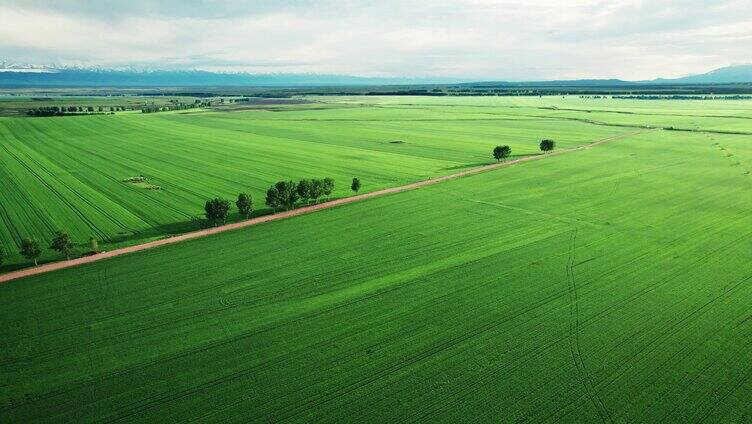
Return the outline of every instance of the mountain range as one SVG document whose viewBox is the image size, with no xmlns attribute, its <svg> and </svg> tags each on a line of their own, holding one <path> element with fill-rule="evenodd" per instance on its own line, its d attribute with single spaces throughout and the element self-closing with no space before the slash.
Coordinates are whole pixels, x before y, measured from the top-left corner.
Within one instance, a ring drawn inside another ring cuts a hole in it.
<svg viewBox="0 0 752 424">
<path fill-rule="evenodd" d="M 12 88 L 45 87 L 203 87 L 256 86 L 260 87 L 345 86 L 407 85 L 452 84 L 500 87 L 557 86 L 598 87 L 640 85 L 717 84 L 752 83 L 752 64 L 723 67 L 706 73 L 671 79 L 660 78 L 647 81 L 627 81 L 616 79 L 589 79 L 522 82 L 504 81 L 489 81 L 475 82 L 466 79 L 433 77 L 413 78 L 362 77 L 358 76 L 313 74 L 272 74 L 224 73 L 195 70 L 174 71 L 166 70 L 111 69 L 95 68 L 66 68 L 36 67 L 25 65 L 11 65 L 0 62 L 0 87 Z"/>
<path fill-rule="evenodd" d="M 713 70 L 704 74 L 692 75 L 684 77 L 672 79 L 663 79 L 659 78 L 650 82 L 657 83 L 688 84 L 721 84 L 748 83 L 752 82 L 752 64 L 739 65 L 729 66 Z"/>
</svg>

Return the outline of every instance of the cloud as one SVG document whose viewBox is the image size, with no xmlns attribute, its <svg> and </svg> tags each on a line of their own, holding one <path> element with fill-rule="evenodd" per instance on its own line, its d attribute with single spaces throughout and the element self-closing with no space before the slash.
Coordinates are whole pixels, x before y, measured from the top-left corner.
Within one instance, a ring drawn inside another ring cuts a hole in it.
<svg viewBox="0 0 752 424">
<path fill-rule="evenodd" d="M 567 78 L 607 78 L 646 79 L 658 76 L 669 77 L 699 72 L 731 63 L 751 62 L 749 44 L 752 33 L 752 1 L 675 0 L 653 1 L 631 0 L 512 1 L 508 0 L 383 1 L 207 1 L 74 1 L 0 0 L 0 59 L 32 63 L 119 67 L 132 65 L 164 69 L 190 68 L 258 72 L 305 72 L 351 74 L 369 76 L 446 76 L 466 78 L 524 80 Z"/>
</svg>

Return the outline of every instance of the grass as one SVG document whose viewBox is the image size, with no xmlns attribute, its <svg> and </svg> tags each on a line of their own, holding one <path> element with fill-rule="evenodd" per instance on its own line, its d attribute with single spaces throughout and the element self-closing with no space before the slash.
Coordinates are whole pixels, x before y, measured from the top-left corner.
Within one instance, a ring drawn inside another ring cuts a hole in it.
<svg viewBox="0 0 752 424">
<path fill-rule="evenodd" d="M 227 112 L 184 111 L 149 114 L 127 113 L 112 115 L 39 118 L 0 118 L 0 191 L 4 194 L 0 209 L 0 243 L 11 255 L 5 270 L 29 265 L 17 252 L 23 237 L 34 237 L 45 247 L 54 231 L 60 229 L 71 233 L 79 254 L 84 252 L 90 235 L 96 237 L 104 250 L 197 229 L 196 217 L 202 215 L 205 199 L 221 196 L 233 200 L 240 191 L 251 193 L 257 209 L 263 209 L 265 189 L 278 180 L 332 176 L 336 181 L 335 196 L 348 196 L 351 178 L 360 177 L 365 192 L 425 179 L 493 161 L 490 153 L 496 144 L 510 144 L 514 155 L 536 154 L 540 138 L 555 138 L 563 148 L 630 131 L 626 128 L 601 126 L 571 120 L 538 118 L 500 102 L 492 108 L 481 108 L 470 105 L 438 106 L 420 104 L 421 99 L 407 98 L 395 105 L 393 99 L 353 105 L 351 98 L 336 98 L 324 103 L 276 106 L 271 110 Z M 133 184 L 124 180 L 141 174 L 148 179 L 148 184 Z M 43 261 L 60 259 L 54 252 L 46 251 Z"/>
<path fill-rule="evenodd" d="M 749 242 L 752 231 L 752 152 L 745 136 L 657 131 L 576 152 L 303 216 L 0 285 L 0 337 L 2 347 L 0 418 L 7 422 L 52 421 L 214 421 L 379 422 L 390 421 L 745 422 L 752 414 L 752 322 Z"/>
</svg>

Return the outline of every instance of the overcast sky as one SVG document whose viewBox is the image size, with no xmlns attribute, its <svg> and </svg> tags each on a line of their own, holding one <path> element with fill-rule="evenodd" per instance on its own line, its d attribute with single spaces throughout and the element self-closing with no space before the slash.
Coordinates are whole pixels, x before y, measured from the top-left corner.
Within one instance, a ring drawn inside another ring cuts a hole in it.
<svg viewBox="0 0 752 424">
<path fill-rule="evenodd" d="M 170 0 L 160 1 L 132 0 L 0 0 L 0 61 L 40 64 L 233 71 L 347 74 L 369 76 L 436 76 L 481 79 L 526 80 L 588 78 L 648 79 L 699 73 L 729 64 L 752 63 L 752 0 L 437 0 L 323 1 L 285 0 L 251 1 Z"/>
</svg>

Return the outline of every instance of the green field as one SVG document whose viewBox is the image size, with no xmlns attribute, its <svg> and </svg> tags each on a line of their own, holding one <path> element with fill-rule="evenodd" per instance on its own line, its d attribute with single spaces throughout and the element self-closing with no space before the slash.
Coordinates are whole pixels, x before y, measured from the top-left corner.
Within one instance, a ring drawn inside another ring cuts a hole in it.
<svg viewBox="0 0 752 424">
<path fill-rule="evenodd" d="M 228 112 L 218 111 L 190 111 L 147 114 L 128 112 L 111 115 L 34 118 L 0 117 L 0 220 L 0 244 L 11 254 L 8 267 L 29 265 L 17 252 L 23 237 L 34 237 L 46 247 L 54 230 L 63 229 L 71 234 L 81 254 L 90 236 L 96 237 L 104 250 L 199 228 L 194 218 L 202 215 L 205 200 L 219 195 L 231 199 L 243 190 L 252 194 L 258 209 L 264 209 L 264 191 L 277 180 L 332 177 L 336 180 L 335 196 L 350 195 L 349 181 L 359 176 L 366 192 L 459 171 L 467 167 L 493 162 L 490 152 L 496 144 L 510 144 L 514 155 L 538 154 L 538 140 L 554 137 L 561 148 L 570 147 L 630 131 L 634 128 L 606 126 L 555 117 L 539 117 L 548 112 L 521 108 L 499 99 L 489 108 L 485 99 L 479 99 L 480 107 L 465 99 L 454 105 L 432 105 L 429 98 L 358 98 L 314 99 L 317 103 Z M 144 174 L 157 191 L 123 181 Z M 58 259 L 60 255 L 47 251 L 42 260 Z"/>
<path fill-rule="evenodd" d="M 94 106 L 96 111 L 100 105 L 108 111 L 110 107 L 114 106 L 128 110 L 140 109 L 143 105 L 152 104 L 161 106 L 168 105 L 171 99 L 186 103 L 193 103 L 196 97 L 180 96 L 139 96 L 125 95 L 91 96 L 69 95 L 55 95 L 49 96 L 45 93 L 41 93 L 37 96 L 23 95 L 12 95 L 4 94 L 0 88 L 0 117 L 26 117 L 29 110 L 44 107 L 54 106 L 63 107 L 74 106 L 81 107 Z"/>
<path fill-rule="evenodd" d="M 752 418 L 752 248 L 752 147 L 749 136 L 658 130 L 585 149 L 406 192 L 0 285 L 0 421 L 294 422 L 749 422 Z M 126 205 L 151 205 L 148 193 L 118 190 L 116 175 L 149 166 L 148 173 L 163 170 L 165 190 L 182 214 L 209 192 L 231 193 L 243 184 L 258 190 L 276 178 L 279 163 L 286 173 L 332 174 L 340 180 L 357 171 L 376 188 L 437 174 L 454 167 L 486 161 L 489 147 L 502 140 L 524 155 L 534 152 L 537 139 L 549 135 L 569 146 L 635 128 L 584 123 L 596 108 L 610 107 L 598 117 L 615 125 L 690 125 L 716 131 L 725 118 L 752 133 L 750 102 L 645 102 L 544 98 L 479 99 L 339 98 L 339 104 L 358 107 L 282 112 L 203 113 L 195 115 L 129 116 L 0 121 L 11 146 L 27 156 L 79 166 L 77 173 L 43 175 L 87 182 Z M 222 153 L 232 152 L 226 179 L 216 174 Z M 404 139 L 407 152 L 394 152 L 387 140 Z M 122 164 L 93 159 L 98 151 L 122 159 Z M 180 213 L 160 212 L 161 222 L 180 219 Z M 12 188 L 33 198 L 44 196 L 25 187 Z"/>
</svg>

